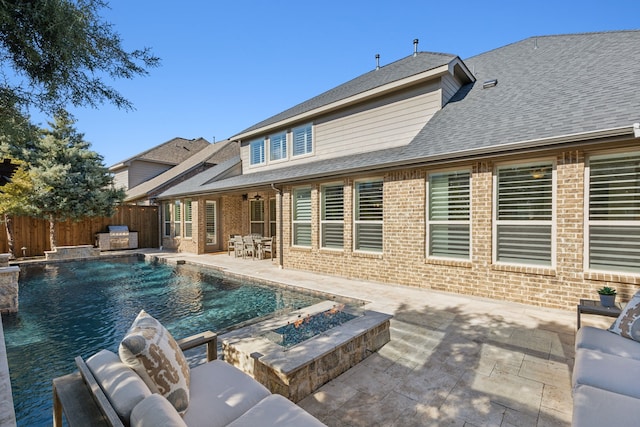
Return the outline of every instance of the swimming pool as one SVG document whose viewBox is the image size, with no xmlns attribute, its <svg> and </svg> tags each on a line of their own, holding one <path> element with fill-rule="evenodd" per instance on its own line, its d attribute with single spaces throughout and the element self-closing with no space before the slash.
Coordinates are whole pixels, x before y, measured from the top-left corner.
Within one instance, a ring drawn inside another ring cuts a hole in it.
<svg viewBox="0 0 640 427">
<path fill-rule="evenodd" d="M 118 344 L 140 310 L 144 309 L 163 323 L 177 339 L 205 330 L 224 331 L 237 324 L 274 313 L 308 306 L 324 300 L 320 297 L 282 288 L 243 283 L 223 278 L 220 272 L 189 265 L 176 266 L 144 262 L 134 256 L 107 260 L 72 262 L 30 266 L 22 264 L 19 282 L 19 313 L 2 316 L 17 421 L 20 426 L 51 425 L 51 381 L 55 377 L 75 371 L 74 357 L 79 355 L 85 358 L 104 348 L 117 352 Z"/>
</svg>

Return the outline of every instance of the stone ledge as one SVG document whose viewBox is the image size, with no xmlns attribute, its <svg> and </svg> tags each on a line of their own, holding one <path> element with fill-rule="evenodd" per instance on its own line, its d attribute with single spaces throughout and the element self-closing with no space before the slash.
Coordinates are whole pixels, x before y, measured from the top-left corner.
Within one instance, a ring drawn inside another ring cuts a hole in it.
<svg viewBox="0 0 640 427">
<path fill-rule="evenodd" d="M 45 251 L 45 260 L 60 260 L 75 259 L 99 257 L 100 255 L 100 249 L 96 248 L 92 245 L 79 245 L 75 246 L 61 246 L 57 247 L 52 251 Z"/>
</svg>

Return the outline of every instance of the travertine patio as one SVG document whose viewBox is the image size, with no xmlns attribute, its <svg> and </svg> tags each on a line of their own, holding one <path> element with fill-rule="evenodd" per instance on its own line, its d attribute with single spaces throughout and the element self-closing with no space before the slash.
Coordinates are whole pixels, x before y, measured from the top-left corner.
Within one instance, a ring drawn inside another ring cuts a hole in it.
<svg viewBox="0 0 640 427">
<path fill-rule="evenodd" d="M 165 254 L 168 258 L 215 266 L 235 275 L 245 275 L 271 282 L 278 282 L 372 301 L 366 308 L 392 314 L 391 341 L 379 351 L 301 401 L 299 405 L 330 426 L 570 426 L 572 401 L 570 389 L 570 378 L 574 355 L 575 312 L 543 309 L 525 305 L 412 288 L 351 280 L 294 270 L 280 269 L 269 260 L 258 261 L 236 258 L 225 254 L 211 255 Z M 609 325 L 612 319 L 584 316 L 582 324 Z"/>
</svg>

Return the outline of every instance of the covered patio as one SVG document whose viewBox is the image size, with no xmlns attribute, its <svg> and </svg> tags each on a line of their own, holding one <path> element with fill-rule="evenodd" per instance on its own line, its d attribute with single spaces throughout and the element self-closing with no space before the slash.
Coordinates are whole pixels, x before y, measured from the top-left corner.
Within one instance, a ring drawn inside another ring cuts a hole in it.
<svg viewBox="0 0 640 427">
<path fill-rule="evenodd" d="M 574 360 L 575 312 L 542 308 L 509 302 L 440 292 L 425 289 L 360 281 L 290 269 L 279 269 L 276 263 L 268 259 L 250 262 L 224 253 L 202 255 L 165 253 L 158 256 L 219 268 L 235 276 L 247 276 L 263 281 L 301 287 L 370 301 L 366 308 L 394 315 L 391 324 L 391 341 L 378 352 L 299 402 L 300 406 L 330 426 L 570 426 L 572 402 L 570 380 Z M 583 315 L 582 323 L 606 328 L 613 319 Z"/>
</svg>

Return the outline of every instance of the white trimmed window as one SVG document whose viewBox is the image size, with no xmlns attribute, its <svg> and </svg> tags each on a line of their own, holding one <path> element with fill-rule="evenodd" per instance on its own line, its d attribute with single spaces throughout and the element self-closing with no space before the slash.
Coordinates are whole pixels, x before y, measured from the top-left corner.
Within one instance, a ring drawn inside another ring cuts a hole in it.
<svg viewBox="0 0 640 427">
<path fill-rule="evenodd" d="M 588 219 L 585 236 L 587 247 L 585 260 L 588 269 L 603 271 L 640 274 L 640 152 L 594 156 L 589 159 L 587 175 L 588 179 Z"/>
<path fill-rule="evenodd" d="M 276 209 L 276 200 L 275 198 L 271 198 L 270 200 L 269 198 L 269 228 L 270 232 L 269 236 L 271 237 L 276 236 L 276 223 L 277 225 L 276 214 L 277 210 Z"/>
<path fill-rule="evenodd" d="M 174 203 L 174 237 L 179 237 L 181 234 L 181 203 L 178 199 Z"/>
<path fill-rule="evenodd" d="M 371 181 L 363 181 L 355 183 L 354 217 L 354 250 L 358 251 L 375 252 L 383 252 L 383 180 L 373 180 Z"/>
<path fill-rule="evenodd" d="M 250 223 L 251 233 L 262 236 L 264 235 L 264 200 L 260 199 L 251 199 L 250 202 Z"/>
<path fill-rule="evenodd" d="M 250 165 L 265 164 L 265 139 L 259 139 L 251 142 L 250 145 Z"/>
<path fill-rule="evenodd" d="M 207 245 L 213 245 L 217 243 L 216 217 L 216 201 L 211 201 L 207 200 L 205 204 L 206 226 L 206 236 L 205 241 Z"/>
<path fill-rule="evenodd" d="M 163 204 L 163 224 L 164 222 L 163 234 L 166 238 L 171 236 L 172 223 L 171 212 L 171 203 L 166 202 L 164 203 Z"/>
<path fill-rule="evenodd" d="M 342 184 L 332 185 L 325 185 L 321 187 L 321 247 L 335 249 L 344 249 L 344 190 Z"/>
<path fill-rule="evenodd" d="M 310 154 L 313 152 L 312 129 L 312 124 L 308 124 L 303 126 L 299 127 L 293 129 L 292 133 L 293 139 L 293 156 L 297 156 L 301 155 Z"/>
<path fill-rule="evenodd" d="M 293 226 L 292 233 L 292 241 L 294 246 L 298 246 L 311 247 L 311 188 L 295 188 L 293 192 L 292 221 Z"/>
<path fill-rule="evenodd" d="M 456 171 L 430 174 L 428 179 L 427 236 L 427 256 L 460 259 L 470 259 L 470 171 Z"/>
<path fill-rule="evenodd" d="M 184 238 L 192 238 L 192 200 L 185 200 L 184 205 Z"/>
<path fill-rule="evenodd" d="M 287 158 L 287 152 L 286 135 L 288 135 L 284 132 L 282 133 L 269 136 L 270 146 L 270 160 L 273 161 L 285 159 Z"/>
<path fill-rule="evenodd" d="M 498 166 L 495 178 L 494 260 L 499 263 L 553 267 L 555 263 L 555 212 L 554 187 L 555 175 L 553 161 L 542 161 L 537 163 Z"/>
</svg>

